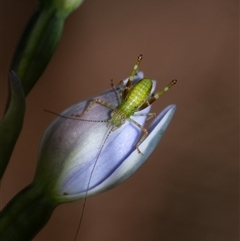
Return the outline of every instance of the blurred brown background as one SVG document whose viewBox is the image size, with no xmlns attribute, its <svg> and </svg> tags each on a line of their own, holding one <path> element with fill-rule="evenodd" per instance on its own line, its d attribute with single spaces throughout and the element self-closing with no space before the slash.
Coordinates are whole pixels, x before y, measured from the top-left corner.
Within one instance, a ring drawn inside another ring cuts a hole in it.
<svg viewBox="0 0 240 241">
<path fill-rule="evenodd" d="M 110 191 L 88 199 L 78 240 L 91 241 L 147 241 L 238 241 L 238 213 L 238 161 L 239 155 L 238 102 L 239 78 L 238 24 L 239 8 L 237 0 L 199 0 L 195 1 L 185 0 L 140 0 L 136 1 L 86 0 L 83 5 L 67 19 L 62 39 L 53 58 L 39 81 L 27 98 L 27 109 L 24 127 L 13 154 L 11 162 L 6 172 L 2 183 L 1 200 L 3 206 L 19 191 L 32 181 L 36 164 L 36 155 L 40 139 L 45 129 L 55 117 L 42 111 L 46 108 L 58 112 L 75 103 L 95 95 L 108 88 L 112 78 L 117 82 L 129 75 L 137 56 L 141 53 L 145 56 L 140 68 L 149 77 L 158 80 L 158 89 L 163 88 L 171 79 L 178 78 L 178 84 L 162 98 L 154 104 L 153 110 L 159 112 L 166 106 L 173 103 L 177 104 L 177 112 L 164 137 L 153 154 L 142 168 L 126 182 Z M 34 11 L 36 2 L 32 0 L 2 0 L 1 89 L 1 116 L 6 99 L 7 73 L 14 50 L 26 23 Z M 73 240 L 80 217 L 82 201 L 58 206 L 49 222 L 34 241 Z"/>
</svg>

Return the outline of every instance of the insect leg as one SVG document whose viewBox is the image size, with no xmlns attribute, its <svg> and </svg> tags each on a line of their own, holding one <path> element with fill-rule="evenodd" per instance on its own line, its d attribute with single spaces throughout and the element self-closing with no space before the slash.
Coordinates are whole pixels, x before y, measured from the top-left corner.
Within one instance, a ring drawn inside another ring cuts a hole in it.
<svg viewBox="0 0 240 241">
<path fill-rule="evenodd" d="M 143 135 L 136 145 L 136 149 L 138 150 L 139 154 L 143 154 L 142 155 L 144 154 L 140 151 L 139 147 L 141 143 L 145 140 L 148 135 L 148 132 L 146 128 L 145 128 L 137 122 L 131 118 L 129 118 L 129 122 L 130 121 L 138 127 L 139 127 L 144 134 Z"/>
<path fill-rule="evenodd" d="M 156 113 L 140 114 L 136 113 L 132 116 L 147 116 L 147 121 L 154 117 L 156 117 Z"/>
<path fill-rule="evenodd" d="M 133 68 L 132 72 L 128 80 L 123 93 L 123 99 L 125 99 L 131 88 L 133 80 L 139 67 L 141 61 L 143 57 L 141 54 L 140 54 L 137 59 L 136 63 Z"/>
<path fill-rule="evenodd" d="M 99 104 L 104 106 L 108 108 L 113 110 L 116 109 L 116 108 L 109 103 L 101 99 L 100 99 L 96 98 L 98 99 L 93 99 L 89 104 L 86 109 L 82 112 L 83 113 L 79 115 L 79 114 L 73 116 L 78 117 L 83 117 L 95 104 Z"/>
<path fill-rule="evenodd" d="M 148 106 L 150 105 L 161 96 L 170 89 L 173 85 L 177 83 L 177 80 L 175 79 L 171 81 L 165 88 L 158 92 L 153 96 L 151 97 L 144 103 L 142 105 L 138 110 L 140 110 L 144 109 Z"/>
<path fill-rule="evenodd" d="M 111 84 L 112 88 L 116 93 L 118 98 L 118 103 L 120 106 L 120 103 L 122 103 L 123 99 L 122 95 L 123 97 L 124 83 L 122 79 L 116 86 L 114 86 L 113 81 L 114 80 L 111 80 Z M 118 88 L 120 89 L 118 94 L 117 90 Z"/>
</svg>

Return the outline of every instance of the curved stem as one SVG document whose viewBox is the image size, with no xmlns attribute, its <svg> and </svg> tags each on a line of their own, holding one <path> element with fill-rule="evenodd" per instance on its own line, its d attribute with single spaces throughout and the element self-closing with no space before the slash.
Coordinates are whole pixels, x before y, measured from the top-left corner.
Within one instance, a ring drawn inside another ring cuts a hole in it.
<svg viewBox="0 0 240 241">
<path fill-rule="evenodd" d="M 32 240 L 35 235 L 43 228 L 50 218 L 53 211 L 58 204 L 50 197 L 45 193 L 43 189 L 39 189 L 35 184 L 30 184 L 15 196 L 7 205 L 3 210 L 0 217 L 0 234 L 1 240 L 8 241 L 23 241 Z"/>
</svg>

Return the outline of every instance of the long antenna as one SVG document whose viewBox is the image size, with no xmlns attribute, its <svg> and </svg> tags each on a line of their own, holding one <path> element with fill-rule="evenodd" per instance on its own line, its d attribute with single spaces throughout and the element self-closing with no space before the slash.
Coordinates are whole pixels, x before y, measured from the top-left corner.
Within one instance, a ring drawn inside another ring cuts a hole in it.
<svg viewBox="0 0 240 241">
<path fill-rule="evenodd" d="M 108 122 L 108 119 L 104 120 L 98 120 L 84 119 L 80 118 L 76 115 L 77 116 L 65 116 L 57 113 L 50 110 L 44 109 L 44 111 L 50 113 L 54 115 L 68 119 L 78 120 L 88 122 L 98 122 L 102 123 L 100 122 L 104 123 Z"/>
<path fill-rule="evenodd" d="M 75 234 L 74 241 L 78 240 L 77 239 L 77 237 L 80 230 L 83 218 L 84 211 L 85 209 L 87 198 L 88 193 L 91 180 L 95 168 L 98 160 L 102 152 L 104 146 L 108 138 L 112 131 L 113 131 L 114 127 L 112 127 L 105 138 L 102 144 L 98 154 L 95 162 L 90 174 L 89 180 L 87 185 L 87 189 L 84 197 L 82 208 L 80 219 L 77 229 L 76 236 Z"/>
</svg>

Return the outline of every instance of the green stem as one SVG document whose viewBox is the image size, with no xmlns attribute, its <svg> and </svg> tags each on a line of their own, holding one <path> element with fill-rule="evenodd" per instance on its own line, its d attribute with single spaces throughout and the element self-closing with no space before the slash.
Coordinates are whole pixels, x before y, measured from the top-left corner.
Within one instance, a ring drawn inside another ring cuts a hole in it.
<svg viewBox="0 0 240 241">
<path fill-rule="evenodd" d="M 12 63 L 11 69 L 15 71 L 20 79 L 22 83 L 24 90 L 26 96 L 35 84 L 45 69 L 49 62 L 60 40 L 62 33 L 64 25 L 65 20 L 65 16 L 58 13 L 54 7 L 47 7 L 41 6 L 35 13 L 32 17 L 27 26 L 20 41 L 14 56 Z"/>
<path fill-rule="evenodd" d="M 37 187 L 33 184 L 30 184 L 14 197 L 3 210 L 1 214 L 0 221 L 0 234 L 1 240 L 8 241 L 23 241 L 32 240 L 35 235 L 43 228 L 50 218 L 53 211 L 58 204 L 51 199 L 46 193 Z"/>
<path fill-rule="evenodd" d="M 14 147 L 19 135 L 21 131 L 24 118 L 25 110 L 25 97 L 23 89 L 20 81 L 17 76 L 14 72 L 10 71 L 9 76 L 9 97 L 8 104 L 6 108 L 6 112 L 3 119 L 0 123 L 0 179 L 1 179 L 7 166 L 11 156 Z"/>
</svg>

